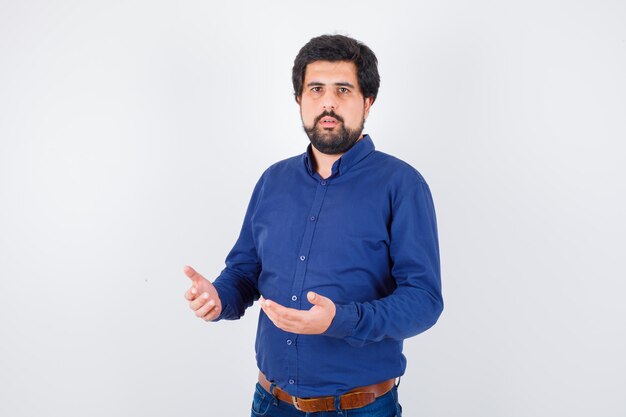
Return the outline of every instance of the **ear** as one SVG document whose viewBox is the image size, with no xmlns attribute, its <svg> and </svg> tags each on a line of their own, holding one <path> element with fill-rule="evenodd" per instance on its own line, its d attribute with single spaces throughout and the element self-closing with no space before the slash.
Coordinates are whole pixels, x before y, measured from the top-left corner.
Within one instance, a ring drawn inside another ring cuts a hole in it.
<svg viewBox="0 0 626 417">
<path fill-rule="evenodd" d="M 299 106 L 301 106 L 301 94 L 300 96 L 296 96 L 295 98 L 297 103 L 298 103 Z"/>
<path fill-rule="evenodd" d="M 371 107 L 374 101 L 374 97 L 371 96 L 369 97 L 364 98 L 364 118 L 367 119 Z"/>
</svg>

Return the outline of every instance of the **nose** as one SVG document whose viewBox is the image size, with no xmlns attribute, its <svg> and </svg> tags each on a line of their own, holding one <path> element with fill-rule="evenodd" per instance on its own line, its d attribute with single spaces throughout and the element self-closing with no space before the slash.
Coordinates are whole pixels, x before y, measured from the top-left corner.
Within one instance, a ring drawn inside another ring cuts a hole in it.
<svg viewBox="0 0 626 417">
<path fill-rule="evenodd" d="M 322 102 L 323 108 L 327 111 L 336 110 L 338 105 L 337 99 L 335 93 L 330 89 L 325 92 Z"/>
</svg>

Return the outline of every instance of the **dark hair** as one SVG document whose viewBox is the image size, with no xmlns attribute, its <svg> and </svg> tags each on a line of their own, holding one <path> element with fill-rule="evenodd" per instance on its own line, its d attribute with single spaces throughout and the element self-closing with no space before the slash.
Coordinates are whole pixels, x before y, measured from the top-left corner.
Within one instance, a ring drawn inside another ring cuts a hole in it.
<svg viewBox="0 0 626 417">
<path fill-rule="evenodd" d="M 292 72 L 292 79 L 296 101 L 302 94 L 303 82 L 307 65 L 315 61 L 352 61 L 357 68 L 357 76 L 359 85 L 364 98 L 371 97 L 375 100 L 379 89 L 380 79 L 377 67 L 377 58 L 371 49 L 363 43 L 349 37 L 341 35 L 324 35 L 313 38 L 301 48 L 294 61 Z"/>
</svg>

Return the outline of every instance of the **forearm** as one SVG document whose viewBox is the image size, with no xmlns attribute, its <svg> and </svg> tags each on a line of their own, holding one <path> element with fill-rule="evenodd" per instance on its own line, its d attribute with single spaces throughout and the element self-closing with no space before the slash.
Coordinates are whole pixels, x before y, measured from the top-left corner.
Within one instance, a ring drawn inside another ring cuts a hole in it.
<svg viewBox="0 0 626 417">
<path fill-rule="evenodd" d="M 443 310 L 443 302 L 440 292 L 417 287 L 399 287 L 390 295 L 384 298 L 367 302 L 357 302 L 336 305 L 336 315 L 330 327 L 324 334 L 328 336 L 343 338 L 350 344 L 354 346 L 360 346 L 389 338 L 397 340 L 402 340 L 416 335 L 425 331 L 436 323 Z"/>
<path fill-rule="evenodd" d="M 246 309 L 252 305 L 254 301 L 258 299 L 260 295 L 257 288 L 256 281 L 257 273 L 252 273 L 251 276 L 247 276 L 241 271 L 236 271 L 227 267 L 223 270 L 218 278 L 213 283 L 219 295 L 222 305 L 222 312 L 215 322 L 222 319 L 231 320 L 236 320 L 243 316 Z"/>
<path fill-rule="evenodd" d="M 443 309 L 441 286 L 439 247 L 435 212 L 429 188 L 424 181 L 412 182 L 405 187 L 393 206 L 392 223 L 390 229 L 390 247 L 389 252 L 392 265 L 389 275 L 395 281 L 396 289 L 384 298 L 369 301 L 337 305 L 337 311 L 333 322 L 325 334 L 331 336 L 344 338 L 349 343 L 357 346 L 379 341 L 386 338 L 401 340 L 419 334 L 435 324 Z"/>
</svg>

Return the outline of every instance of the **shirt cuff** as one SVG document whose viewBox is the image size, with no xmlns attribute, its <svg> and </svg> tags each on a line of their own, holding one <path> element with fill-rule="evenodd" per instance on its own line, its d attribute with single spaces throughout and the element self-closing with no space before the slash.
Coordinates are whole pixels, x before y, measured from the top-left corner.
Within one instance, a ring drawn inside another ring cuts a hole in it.
<svg viewBox="0 0 626 417">
<path fill-rule="evenodd" d="M 232 307 L 234 304 L 235 300 L 227 289 L 218 282 L 212 282 L 215 288 L 221 301 L 222 309 L 219 315 L 214 319 L 210 321 L 215 322 L 225 319 L 227 320 L 236 315 Z"/>
<path fill-rule="evenodd" d="M 335 305 L 336 309 L 335 315 L 329 327 L 322 335 L 338 338 L 344 338 L 350 336 L 354 331 L 359 318 L 356 304 L 352 303 L 351 304 L 343 305 L 337 304 Z"/>
</svg>

